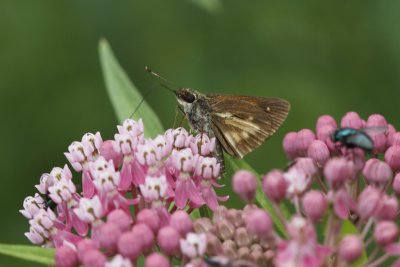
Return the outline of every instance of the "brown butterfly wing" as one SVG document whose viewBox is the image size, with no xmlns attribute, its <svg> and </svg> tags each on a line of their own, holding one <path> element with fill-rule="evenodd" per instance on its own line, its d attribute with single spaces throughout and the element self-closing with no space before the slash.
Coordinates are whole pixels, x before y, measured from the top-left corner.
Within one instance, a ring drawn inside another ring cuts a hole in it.
<svg viewBox="0 0 400 267">
<path fill-rule="evenodd" d="M 273 135 L 282 124 L 286 118 L 290 109 L 290 104 L 285 100 L 277 98 L 252 97 L 247 96 L 208 95 L 211 112 L 211 127 L 216 137 L 220 142 L 223 147 L 228 154 L 241 158 L 259 146 L 267 139 Z"/>
</svg>

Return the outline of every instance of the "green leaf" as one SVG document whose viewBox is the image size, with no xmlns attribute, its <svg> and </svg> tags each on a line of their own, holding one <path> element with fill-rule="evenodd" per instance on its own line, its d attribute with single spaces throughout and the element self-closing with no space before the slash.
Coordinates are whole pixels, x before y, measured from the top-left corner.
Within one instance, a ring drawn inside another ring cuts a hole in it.
<svg viewBox="0 0 400 267">
<path fill-rule="evenodd" d="M 201 217 L 213 218 L 212 217 L 212 212 L 208 206 L 204 205 L 200 207 L 199 210 Z"/>
<path fill-rule="evenodd" d="M 118 119 L 121 122 L 128 118 L 143 98 L 140 93 L 130 80 L 127 75 L 121 67 L 114 55 L 108 43 L 104 38 L 99 43 L 99 54 L 104 78 L 108 94 L 110 98 Z M 133 117 L 137 120 L 142 117 L 145 128 L 145 137 L 154 137 L 164 131 L 164 129 L 158 117 L 147 103 L 144 101 Z"/>
<path fill-rule="evenodd" d="M 256 199 L 257 203 L 269 213 L 276 227 L 281 234 L 286 237 L 287 235 L 284 226 L 279 219 L 273 207 L 266 197 L 262 190 L 261 183 L 259 179 L 256 194 Z M 258 177 L 260 177 L 260 175 L 247 163 L 243 160 L 234 158 L 229 156 L 225 156 L 225 160 L 230 166 L 233 170 L 233 171 L 244 170 L 242 169 L 248 170 L 252 172 Z M 285 206 L 281 206 L 281 209 L 285 210 L 283 212 L 285 215 L 286 211 L 284 207 Z"/>
<path fill-rule="evenodd" d="M 49 249 L 31 245 L 18 245 L 4 244 L 0 244 L 0 253 L 6 255 L 11 256 L 28 261 L 33 262 L 40 263 L 46 265 L 55 265 L 54 257 L 54 253 L 55 255 L 54 249 Z"/>
<path fill-rule="evenodd" d="M 344 220 L 341 227 L 339 237 L 340 235 L 340 241 L 345 235 L 354 234 L 359 234 L 358 230 L 354 224 L 349 220 Z M 362 266 L 367 262 L 368 258 L 365 248 L 362 255 L 356 262 L 355 262 L 348 266 L 353 267 L 357 267 Z"/>
</svg>

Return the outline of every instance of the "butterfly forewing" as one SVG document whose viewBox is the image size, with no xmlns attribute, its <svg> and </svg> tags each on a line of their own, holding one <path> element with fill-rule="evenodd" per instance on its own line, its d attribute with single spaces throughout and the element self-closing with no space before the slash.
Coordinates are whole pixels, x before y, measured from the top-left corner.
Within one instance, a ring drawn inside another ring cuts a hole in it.
<svg viewBox="0 0 400 267">
<path fill-rule="evenodd" d="M 227 153 L 241 158 L 259 146 L 274 133 L 282 124 L 286 118 L 290 109 L 289 103 L 285 100 L 277 98 L 252 97 L 248 96 L 217 95 L 207 95 L 211 109 L 211 126 L 215 135 Z"/>
</svg>

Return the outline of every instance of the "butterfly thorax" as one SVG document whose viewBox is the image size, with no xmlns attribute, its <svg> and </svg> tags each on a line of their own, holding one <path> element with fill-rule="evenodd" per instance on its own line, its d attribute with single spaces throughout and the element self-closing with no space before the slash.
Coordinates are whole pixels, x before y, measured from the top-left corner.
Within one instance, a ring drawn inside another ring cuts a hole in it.
<svg viewBox="0 0 400 267">
<path fill-rule="evenodd" d="M 183 111 L 192 129 L 198 132 L 203 133 L 207 133 L 211 137 L 215 137 L 211 129 L 210 113 L 211 109 L 206 96 L 195 91 L 187 88 L 182 89 L 178 90 L 177 95 L 179 105 L 183 108 Z"/>
</svg>

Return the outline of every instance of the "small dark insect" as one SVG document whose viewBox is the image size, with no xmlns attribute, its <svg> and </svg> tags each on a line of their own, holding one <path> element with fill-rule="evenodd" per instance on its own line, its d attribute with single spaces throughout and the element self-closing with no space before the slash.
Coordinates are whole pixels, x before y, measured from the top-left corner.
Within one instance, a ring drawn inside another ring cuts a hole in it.
<svg viewBox="0 0 400 267">
<path fill-rule="evenodd" d="M 223 164 L 223 155 L 222 150 L 235 157 L 241 158 L 259 146 L 266 140 L 272 136 L 284 122 L 290 110 L 290 105 L 288 101 L 278 98 L 212 94 L 203 94 L 189 88 L 181 88 L 177 90 L 169 89 L 175 93 L 179 106 L 186 117 L 192 129 L 200 133 L 206 133 L 210 138 L 214 137 L 217 139 L 216 156 L 221 164 Z M 161 76 L 147 69 L 152 74 L 164 80 Z"/>
<path fill-rule="evenodd" d="M 331 138 L 334 143 L 339 142 L 347 148 L 360 148 L 367 152 L 371 152 L 374 147 L 374 143 L 370 135 L 366 132 L 382 132 L 386 131 L 386 127 L 373 127 L 371 128 L 367 128 L 360 130 L 352 128 L 342 128 L 338 129 L 332 133 Z"/>
<path fill-rule="evenodd" d="M 49 208 L 54 211 L 56 209 L 57 205 L 58 204 L 54 202 L 48 195 L 44 195 L 44 200 L 45 200 L 44 204 L 46 208 Z"/>
</svg>

